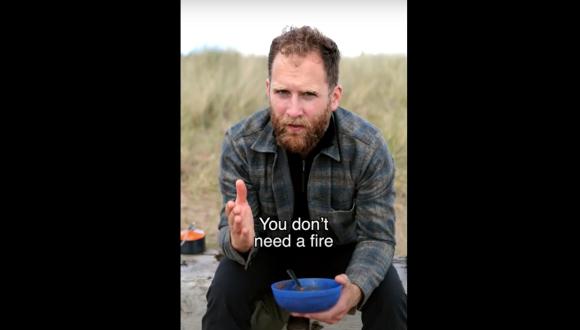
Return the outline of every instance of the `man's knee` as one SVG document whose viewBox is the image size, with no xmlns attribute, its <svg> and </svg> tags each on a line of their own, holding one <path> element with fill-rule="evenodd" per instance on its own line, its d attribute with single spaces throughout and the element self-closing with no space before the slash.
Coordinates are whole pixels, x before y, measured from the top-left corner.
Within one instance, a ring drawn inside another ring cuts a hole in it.
<svg viewBox="0 0 580 330">
<path fill-rule="evenodd" d="M 246 292 L 242 292 L 249 287 L 245 282 L 246 275 L 243 266 L 232 260 L 227 258 L 223 258 L 217 268 L 210 286 L 206 295 L 207 300 L 218 298 L 238 297 L 238 298 Z"/>
<path fill-rule="evenodd" d="M 394 266 L 391 266 L 385 277 L 378 287 L 372 293 L 362 310 L 363 329 L 384 329 L 395 330 L 406 329 L 407 317 L 407 297 L 405 291 Z"/>
<path fill-rule="evenodd" d="M 401 281 L 394 266 L 391 266 L 385 277 L 378 287 L 371 293 L 372 303 L 389 308 L 402 309 L 406 310 L 407 296 Z"/>
<path fill-rule="evenodd" d="M 252 268 L 247 270 L 240 264 L 228 258 L 223 258 L 218 266 L 211 284 L 206 295 L 208 302 L 212 299 L 229 300 L 233 299 L 238 303 L 244 300 L 252 301 L 265 292 L 267 281 L 266 273 L 258 269 Z"/>
</svg>

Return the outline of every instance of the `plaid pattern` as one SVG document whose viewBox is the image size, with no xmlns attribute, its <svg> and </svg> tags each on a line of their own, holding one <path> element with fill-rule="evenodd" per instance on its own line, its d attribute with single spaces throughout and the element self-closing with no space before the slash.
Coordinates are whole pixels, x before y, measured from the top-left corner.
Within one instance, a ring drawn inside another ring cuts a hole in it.
<svg viewBox="0 0 580 330">
<path fill-rule="evenodd" d="M 392 262 L 395 244 L 394 179 L 395 172 L 394 161 L 379 130 L 357 115 L 339 107 L 333 114 L 336 130 L 332 144 L 320 151 L 313 161 L 308 183 L 308 206 L 312 220 L 328 219 L 328 226 L 336 236 L 335 245 L 358 242 L 346 273 L 350 280 L 361 288 L 365 298 L 358 308 L 363 306 L 374 289 L 380 284 Z M 291 222 L 293 213 L 294 197 L 286 152 L 276 144 L 268 108 L 250 116 L 230 128 L 226 133 L 222 148 L 219 179 L 223 202 L 219 227 L 219 243 L 226 256 L 247 267 L 260 248 L 252 248 L 246 260 L 231 247 L 228 223 L 225 214 L 225 202 L 236 199 L 235 180 L 243 179 L 248 189 L 248 201 L 252 209 L 257 236 L 283 237 L 289 234 L 290 224 L 287 231 L 263 232 L 259 217 Z"/>
</svg>

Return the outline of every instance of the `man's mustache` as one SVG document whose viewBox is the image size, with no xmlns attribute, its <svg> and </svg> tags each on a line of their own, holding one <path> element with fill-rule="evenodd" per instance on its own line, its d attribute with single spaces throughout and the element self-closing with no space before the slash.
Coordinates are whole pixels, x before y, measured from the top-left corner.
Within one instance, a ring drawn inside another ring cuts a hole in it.
<svg viewBox="0 0 580 330">
<path fill-rule="evenodd" d="M 298 126 L 302 126 L 308 128 L 310 128 L 310 122 L 307 120 L 303 118 L 296 118 L 292 119 L 288 118 L 283 118 L 281 122 L 279 123 L 283 126 L 284 130 L 288 125 Z"/>
</svg>

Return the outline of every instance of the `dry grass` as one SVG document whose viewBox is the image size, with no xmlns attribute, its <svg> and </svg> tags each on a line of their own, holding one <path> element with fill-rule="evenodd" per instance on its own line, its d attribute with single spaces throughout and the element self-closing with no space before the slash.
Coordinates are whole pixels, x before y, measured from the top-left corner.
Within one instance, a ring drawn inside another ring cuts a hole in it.
<svg viewBox="0 0 580 330">
<path fill-rule="evenodd" d="M 181 217 L 182 229 L 192 222 L 207 232 L 206 243 L 209 247 L 217 248 L 217 226 L 221 204 L 218 182 L 218 166 L 222 139 L 227 128 L 244 117 L 266 106 L 265 81 L 267 74 L 266 58 L 244 56 L 231 52 L 206 52 L 181 57 Z M 357 113 L 371 122 L 382 131 L 396 162 L 397 172 L 395 185 L 397 193 L 396 211 L 397 215 L 397 243 L 396 255 L 403 256 L 407 254 L 407 219 L 406 215 L 407 167 L 407 57 L 375 56 L 362 56 L 355 58 L 346 58 L 341 61 L 340 80 L 344 90 L 341 106 Z"/>
</svg>

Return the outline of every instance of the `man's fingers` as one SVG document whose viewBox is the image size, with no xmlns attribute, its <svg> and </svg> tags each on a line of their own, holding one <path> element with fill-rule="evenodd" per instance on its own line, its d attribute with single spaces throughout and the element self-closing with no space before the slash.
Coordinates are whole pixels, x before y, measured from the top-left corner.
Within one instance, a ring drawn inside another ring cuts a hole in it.
<svg viewBox="0 0 580 330">
<path fill-rule="evenodd" d="M 227 201 L 225 209 L 228 220 L 229 225 L 232 225 L 234 216 L 236 215 L 234 211 L 235 209 L 236 204 L 235 203 L 233 200 Z"/>
<path fill-rule="evenodd" d="M 247 201 L 247 191 L 246 186 L 243 180 L 239 179 L 236 182 L 236 204 L 239 203 L 246 203 Z"/>
<path fill-rule="evenodd" d="M 233 216 L 233 221 L 231 230 L 233 234 L 238 235 L 240 235 L 242 228 L 241 217 L 239 216 Z"/>
<path fill-rule="evenodd" d="M 235 205 L 236 204 L 232 201 L 228 201 L 226 204 L 225 210 L 226 214 L 226 216 L 230 217 L 229 216 L 232 210 Z"/>
<path fill-rule="evenodd" d="M 227 216 L 228 221 L 228 225 L 233 228 L 234 222 L 234 217 L 235 217 L 234 213 L 230 211 L 230 212 Z"/>
<path fill-rule="evenodd" d="M 229 201 L 226 205 L 226 212 L 229 212 L 228 221 L 230 228 L 232 243 L 235 249 L 242 249 L 239 251 L 247 251 L 248 242 L 252 240 L 251 234 L 253 234 L 253 225 L 252 212 L 247 202 L 247 189 L 243 180 L 239 179 L 236 182 L 236 196 L 235 201 Z"/>
<path fill-rule="evenodd" d="M 348 278 L 346 274 L 340 274 L 335 277 L 335 281 L 343 285 L 350 283 L 350 280 Z"/>
</svg>

